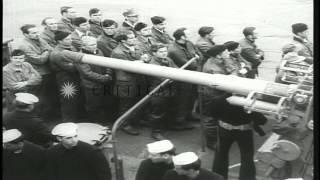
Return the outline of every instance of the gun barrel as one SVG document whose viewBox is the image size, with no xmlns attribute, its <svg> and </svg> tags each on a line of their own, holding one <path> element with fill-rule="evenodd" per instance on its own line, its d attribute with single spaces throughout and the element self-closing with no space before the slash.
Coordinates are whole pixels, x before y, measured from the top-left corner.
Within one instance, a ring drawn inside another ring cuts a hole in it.
<svg viewBox="0 0 320 180">
<path fill-rule="evenodd" d="M 260 80 L 254 79 L 243 78 L 231 75 L 213 74 L 192 71 L 160 66 L 142 63 L 141 62 L 129 61 L 112 58 L 89 55 L 86 54 L 82 56 L 81 61 L 84 63 L 92 64 L 111 68 L 124 71 L 152 76 L 161 77 L 183 82 L 207 86 L 221 90 L 225 91 L 239 94 L 243 95 L 247 95 L 252 91 L 275 95 L 288 97 L 292 91 L 291 87 L 287 85 Z"/>
</svg>

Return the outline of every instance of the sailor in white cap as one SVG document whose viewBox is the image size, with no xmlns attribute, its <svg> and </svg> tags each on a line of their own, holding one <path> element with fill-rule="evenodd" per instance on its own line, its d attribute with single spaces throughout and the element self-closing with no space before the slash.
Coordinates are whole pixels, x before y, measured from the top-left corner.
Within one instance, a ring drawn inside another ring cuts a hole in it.
<svg viewBox="0 0 320 180">
<path fill-rule="evenodd" d="M 40 145 L 46 147 L 50 146 L 54 140 L 54 137 L 50 133 L 49 129 L 42 119 L 35 114 L 34 109 L 35 104 L 39 102 L 39 99 L 35 95 L 28 93 L 16 93 L 15 103 L 15 111 L 7 113 L 3 118 L 4 119 L 3 124 L 6 129 L 17 129 L 24 134 L 25 139 L 35 144 Z"/>
<path fill-rule="evenodd" d="M 77 134 L 78 125 L 71 122 L 57 124 L 53 129 L 51 133 L 56 136 L 59 143 L 48 150 L 48 156 L 46 171 L 46 179 L 51 180 L 53 176 L 55 180 L 66 179 L 89 180 L 111 180 L 111 173 L 109 163 L 108 161 L 101 151 L 101 150 L 96 147 L 81 141 L 77 139 Z"/>
<path fill-rule="evenodd" d="M 43 170 L 45 159 L 45 150 L 41 147 L 30 142 L 24 140 L 23 134 L 19 130 L 15 129 L 4 130 L 2 139 L 3 141 L 3 175 L 3 179 L 8 180 L 17 180 L 21 179 L 28 180 L 38 180 L 42 179 L 41 177 L 41 173 Z"/>
<path fill-rule="evenodd" d="M 141 162 L 136 175 L 136 180 L 162 180 L 163 177 L 165 173 L 169 170 L 174 168 L 172 161 L 172 156 L 175 155 L 175 148 L 171 141 L 167 140 L 163 140 L 147 144 L 147 150 L 149 155 L 147 159 L 146 159 Z"/>
<path fill-rule="evenodd" d="M 188 180 L 192 179 L 197 180 L 223 180 L 223 177 L 215 173 L 202 168 L 201 167 L 201 161 L 197 155 L 193 152 L 186 152 L 182 153 L 172 157 L 172 158 L 175 168 L 174 170 L 168 170 L 163 179 L 164 180 Z"/>
</svg>

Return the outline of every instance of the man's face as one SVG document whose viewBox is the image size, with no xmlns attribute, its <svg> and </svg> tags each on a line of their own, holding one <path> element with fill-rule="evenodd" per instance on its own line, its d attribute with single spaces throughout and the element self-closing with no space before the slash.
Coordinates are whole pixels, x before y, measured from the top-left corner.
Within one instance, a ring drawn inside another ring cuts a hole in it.
<svg viewBox="0 0 320 180">
<path fill-rule="evenodd" d="M 80 24 L 79 27 L 77 27 L 78 30 L 82 32 L 86 32 L 89 31 L 90 27 L 88 22 L 87 22 Z"/>
<path fill-rule="evenodd" d="M 226 50 L 224 50 L 221 54 L 220 52 L 220 56 L 223 58 L 229 58 L 229 52 Z"/>
<path fill-rule="evenodd" d="M 141 28 L 141 32 L 140 30 L 142 36 L 145 36 L 146 37 L 151 35 L 151 28 L 150 27 L 146 27 L 142 29 Z"/>
<path fill-rule="evenodd" d="M 67 137 L 58 137 L 58 139 L 63 146 L 68 149 L 70 149 L 76 146 L 78 142 L 78 138 L 76 134 L 75 136 Z"/>
<path fill-rule="evenodd" d="M 58 42 L 61 44 L 67 46 L 71 46 L 72 44 L 72 39 L 70 34 L 69 36 L 68 36 L 62 40 Z"/>
<path fill-rule="evenodd" d="M 71 19 L 77 17 L 77 12 L 74 8 L 70 8 L 70 10 L 69 8 L 65 14 L 65 17 L 69 19 Z"/>
<path fill-rule="evenodd" d="M 207 38 L 211 40 L 213 40 L 213 39 L 215 36 L 215 32 L 213 31 L 207 35 Z"/>
<path fill-rule="evenodd" d="M 191 170 L 186 170 L 182 169 L 182 167 L 178 165 L 175 165 L 175 166 L 174 170 L 178 173 L 176 174 L 188 176 L 189 175 L 189 171 Z"/>
<path fill-rule="evenodd" d="M 150 154 L 149 157 L 152 161 L 152 162 L 156 163 L 161 162 L 171 162 L 172 160 L 172 156 L 168 154 Z"/>
<path fill-rule="evenodd" d="M 38 28 L 36 27 L 28 29 L 28 34 L 25 34 L 26 37 L 33 40 L 38 40 L 39 38 L 40 33 Z"/>
<path fill-rule="evenodd" d="M 58 25 L 57 20 L 53 19 L 47 19 L 46 22 L 46 26 L 49 30 L 54 31 L 58 30 Z"/>
<path fill-rule="evenodd" d="M 310 31 L 306 30 L 305 31 L 297 33 L 297 35 L 304 39 L 307 39 L 309 34 L 309 32 Z"/>
<path fill-rule="evenodd" d="M 254 40 L 258 39 L 258 33 L 256 33 L 255 31 L 251 34 L 253 35 L 248 35 L 247 38 L 251 41 L 256 41 Z"/>
<path fill-rule="evenodd" d="M 237 48 L 230 52 L 230 53 L 239 54 L 241 53 L 241 49 L 240 44 Z"/>
<path fill-rule="evenodd" d="M 91 42 L 83 43 L 83 47 L 82 48 L 86 50 L 91 52 L 95 52 L 97 49 L 97 41 L 89 41 Z"/>
<path fill-rule="evenodd" d="M 166 23 L 164 20 L 162 23 L 154 25 L 154 27 L 158 29 L 163 31 L 163 29 L 164 31 L 166 27 Z"/>
<path fill-rule="evenodd" d="M 161 58 L 162 59 L 166 58 L 168 53 L 167 48 L 168 47 L 165 47 L 158 49 L 158 51 L 153 54 L 158 58 Z"/>
<path fill-rule="evenodd" d="M 91 13 L 90 19 L 94 22 L 99 22 L 97 23 L 101 22 L 102 18 L 102 13 L 100 10 L 99 12 L 92 14 Z"/>
<path fill-rule="evenodd" d="M 135 46 L 136 42 L 136 39 L 134 34 L 132 33 L 131 33 L 127 35 L 127 40 L 124 41 L 124 43 L 128 46 Z"/>
<path fill-rule="evenodd" d="M 116 30 L 116 25 L 112 25 L 109 27 L 103 27 L 103 29 L 104 33 L 110 36 L 113 36 L 115 34 Z"/>
<path fill-rule="evenodd" d="M 25 60 L 25 55 L 20 55 L 22 56 L 13 56 L 11 57 L 11 61 L 13 65 L 18 66 L 22 65 L 22 64 Z"/>
<path fill-rule="evenodd" d="M 126 17 L 128 21 L 132 24 L 134 24 L 138 22 L 139 20 L 139 16 L 137 15 L 129 15 Z"/>
</svg>

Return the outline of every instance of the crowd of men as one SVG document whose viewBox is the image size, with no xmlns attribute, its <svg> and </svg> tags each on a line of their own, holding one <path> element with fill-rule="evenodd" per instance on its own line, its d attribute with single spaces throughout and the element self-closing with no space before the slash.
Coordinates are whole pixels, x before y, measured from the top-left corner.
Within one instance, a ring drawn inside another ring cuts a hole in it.
<svg viewBox="0 0 320 180">
<path fill-rule="evenodd" d="M 112 19 L 102 19 L 102 10 L 95 8 L 89 9 L 89 18 L 76 16 L 76 10 L 72 7 L 61 7 L 61 20 L 50 17 L 44 18 L 41 24 L 45 27 L 41 33 L 35 24 L 25 24 L 20 28 L 24 38 L 19 47 L 11 52 L 10 62 L 3 67 L 3 88 L 8 112 L 4 117 L 4 147 L 8 152 L 4 163 L 6 180 L 21 176 L 33 179 L 48 177 L 43 179 L 95 179 L 111 179 L 111 174 L 108 163 L 96 149 L 77 140 L 76 123 L 81 122 L 97 123 L 110 126 L 119 115 L 123 114 L 151 90 L 160 84 L 165 79 L 158 77 L 152 77 L 79 62 L 79 54 L 68 54 L 69 51 L 130 61 L 174 68 L 180 68 L 191 59 L 197 59 L 184 69 L 213 74 L 233 75 L 245 78 L 257 78 L 259 65 L 264 61 L 264 52 L 258 48 L 255 42 L 257 35 L 255 27 L 244 27 L 243 32 L 244 38 L 238 42 L 230 41 L 218 45 L 214 41 L 214 28 L 210 26 L 199 27 L 199 39 L 194 43 L 190 41 L 190 31 L 183 27 L 176 29 L 171 36 L 166 31 L 166 18 L 159 16 L 151 16 L 152 28 L 146 22 L 139 22 L 139 15 L 133 8 L 123 12 L 124 22 L 120 25 Z M 192 129 L 191 121 L 195 102 L 200 100 L 206 120 L 205 132 L 208 147 L 216 151 L 212 170 L 215 174 L 200 168 L 200 159 L 193 153 L 183 153 L 172 158 L 172 147 L 163 151 L 153 153 L 151 160 L 142 163 L 137 174 L 137 180 L 150 179 L 183 179 L 187 178 L 198 179 L 227 179 L 228 171 L 228 155 L 233 141 L 239 144 L 241 156 L 240 180 L 255 180 L 255 169 L 253 159 L 254 150 L 252 124 L 256 126 L 265 124 L 267 120 L 261 113 L 247 114 L 242 108 L 229 104 L 226 100 L 230 93 L 207 87 L 199 87 L 185 82 L 173 82 L 157 93 L 146 107 L 139 112 L 129 117 L 121 128 L 126 134 L 139 135 L 138 127 L 142 124 L 148 124 L 151 128 L 151 137 L 161 143 L 165 138 L 162 131 L 169 130 L 183 131 Z M 283 58 L 306 57 L 301 62 L 313 64 L 312 46 L 307 37 L 308 25 L 301 23 L 291 25 L 294 36 L 290 48 L 284 49 Z M 45 123 L 59 119 L 59 124 L 51 131 Z M 24 158 L 39 159 L 34 166 L 29 166 Z M 23 166 L 33 169 L 26 173 Z M 44 153 L 43 148 L 49 148 L 48 153 Z M 22 163 L 17 167 L 11 162 Z M 153 167 L 155 162 L 163 164 Z M 175 167 L 175 171 L 164 171 Z M 52 147 L 54 141 L 60 144 Z M 16 157 L 23 152 L 24 157 Z M 26 174 L 15 173 L 21 171 Z M 159 173 L 157 177 L 150 177 Z M 17 171 L 12 172 L 16 167 Z"/>
</svg>

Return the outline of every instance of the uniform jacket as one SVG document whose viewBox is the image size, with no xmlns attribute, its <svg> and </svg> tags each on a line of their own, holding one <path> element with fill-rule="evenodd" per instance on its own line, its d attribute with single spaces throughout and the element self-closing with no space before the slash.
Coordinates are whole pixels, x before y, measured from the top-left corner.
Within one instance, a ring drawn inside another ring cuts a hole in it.
<svg viewBox="0 0 320 180">
<path fill-rule="evenodd" d="M 117 93 L 116 96 L 126 96 L 133 97 L 137 95 L 138 91 L 137 86 L 139 82 L 139 77 L 141 77 L 137 74 L 124 71 L 120 70 L 115 70 L 115 82 L 116 86 L 119 86 L 118 91 L 113 93 Z M 134 51 L 135 52 L 130 52 L 130 50 L 121 43 L 112 51 L 111 57 L 113 58 L 130 61 L 134 61 L 139 60 L 139 56 L 138 52 Z"/>
<path fill-rule="evenodd" d="M 136 31 L 134 29 L 134 25 L 131 25 L 128 21 L 124 21 L 119 28 L 118 32 L 119 30 L 119 32 L 122 31 L 133 31 L 135 35 L 136 33 Z"/>
<path fill-rule="evenodd" d="M 206 60 L 207 58 L 208 60 L 209 56 L 207 53 L 207 49 L 208 50 L 216 44 L 213 41 L 206 39 L 202 37 L 200 37 L 196 42 L 195 44 L 196 46 L 202 54 Z"/>
<path fill-rule="evenodd" d="M 71 33 L 72 45 L 75 49 L 75 51 L 80 51 L 82 47 L 82 43 L 81 38 L 77 31 L 76 30 Z M 94 34 L 92 32 L 88 31 L 81 36 L 90 36 L 94 37 Z"/>
<path fill-rule="evenodd" d="M 298 55 L 306 57 L 306 59 L 305 61 L 311 64 L 313 64 L 313 44 L 307 40 L 306 39 L 302 39 L 294 35 L 292 43 L 295 44 L 297 49 Z"/>
<path fill-rule="evenodd" d="M 166 31 L 162 32 L 153 27 L 152 26 L 151 33 L 152 31 L 152 36 L 154 40 L 156 43 L 169 44 L 173 43 L 174 41 Z"/>
<path fill-rule="evenodd" d="M 90 30 L 89 31 L 93 33 L 91 34 L 95 35 L 93 36 L 97 38 L 99 36 L 104 32 L 100 24 L 101 23 L 98 23 L 94 22 L 90 20 L 88 21 L 90 26 Z"/>
<path fill-rule="evenodd" d="M 49 55 L 48 51 L 51 51 L 52 49 L 43 39 L 39 38 L 39 41 L 33 40 L 26 38 L 24 38 L 21 43 L 19 47 L 19 49 L 23 50 L 25 53 L 25 55 L 26 61 L 30 63 L 34 68 L 36 70 L 42 75 L 49 74 L 50 72 L 49 66 L 48 63 L 49 59 Z"/>
<path fill-rule="evenodd" d="M 103 34 L 100 35 L 97 40 L 97 46 L 102 52 L 105 57 L 110 57 L 113 50 L 114 49 L 118 46 L 119 43 L 114 39 L 112 37 L 108 36 L 103 33 Z"/>
<path fill-rule="evenodd" d="M 216 57 L 212 57 L 207 60 L 203 67 L 203 72 L 211 74 L 222 74 L 227 75 L 229 74 L 226 68 L 225 61 L 224 59 L 214 58 Z M 213 98 L 211 99 L 215 98 L 219 99 L 220 97 L 224 97 L 226 94 L 226 92 L 208 87 L 203 86 L 200 91 L 201 93 L 202 94 L 206 96 Z"/>
<path fill-rule="evenodd" d="M 165 173 L 169 170 L 174 168 L 174 166 L 171 162 L 171 164 L 168 164 L 163 162 L 157 163 L 153 163 L 151 159 L 144 159 L 140 164 L 139 168 L 138 168 L 135 180 L 162 180 L 163 177 Z"/>
<path fill-rule="evenodd" d="M 181 45 L 176 42 L 172 43 L 168 48 L 168 57 L 172 59 L 177 66 L 180 67 L 182 66 L 191 59 L 197 55 L 201 56 L 201 54 L 191 41 L 187 41 L 186 45 L 185 46 Z M 188 66 L 187 70 L 197 70 L 197 64 L 195 61 Z"/>
<path fill-rule="evenodd" d="M 26 81 L 28 82 L 28 86 L 33 86 L 40 85 L 41 81 L 41 77 L 39 73 L 27 62 L 24 62 L 21 68 L 17 68 L 15 67 L 10 63 L 3 67 L 3 88 L 6 89 L 13 90 L 13 88 L 12 84 L 15 83 L 19 82 Z"/>
<path fill-rule="evenodd" d="M 140 55 L 147 54 L 150 56 L 152 55 L 151 49 L 151 45 L 155 44 L 155 41 L 150 37 L 151 38 L 146 38 L 141 36 L 137 36 L 137 43 L 135 47 L 137 51 L 138 51 Z"/>
<path fill-rule="evenodd" d="M 58 30 L 61 31 L 69 32 L 70 33 L 74 31 L 75 29 L 74 25 L 72 25 L 71 20 L 70 20 L 66 18 L 62 17 L 60 20 L 59 22 L 58 20 Z"/>
<path fill-rule="evenodd" d="M 19 111 L 15 111 L 7 113 L 4 117 L 4 124 L 7 130 L 8 129 L 17 129 L 22 132 L 22 133 L 25 137 L 25 139 L 35 144 L 39 145 L 44 146 L 49 144 L 55 140 L 53 136 L 51 134 L 47 125 L 37 116 L 33 113 L 29 112 Z"/>
<path fill-rule="evenodd" d="M 258 58 L 257 56 L 260 51 L 263 51 L 259 49 L 258 49 L 255 43 L 248 40 L 248 39 L 245 38 L 241 40 L 240 39 L 239 43 L 241 47 L 241 56 L 246 60 L 252 64 L 252 69 L 257 69 L 257 68 L 260 64 L 263 59 L 264 58 Z"/>
<path fill-rule="evenodd" d="M 16 154 L 9 151 L 5 149 L 3 151 L 3 157 L 2 155 L 3 161 L 2 174 L 3 174 L 2 178 L 5 180 L 43 180 L 43 168 L 45 164 L 45 150 L 41 147 L 37 145 L 31 143 L 27 141 L 24 141 L 24 145 L 22 151 L 22 153 Z"/>
<path fill-rule="evenodd" d="M 47 29 L 43 29 L 45 30 L 40 34 L 40 38 L 41 38 L 45 41 L 46 41 L 48 45 L 52 48 L 56 48 L 54 47 L 58 44 L 57 43 L 55 40 L 55 36 L 54 32 L 51 31 Z"/>
<path fill-rule="evenodd" d="M 243 58 L 240 54 L 230 54 L 229 59 L 226 59 L 226 63 L 228 64 L 226 68 L 227 68 L 228 72 L 231 74 L 237 75 L 241 77 L 246 77 L 246 75 L 239 72 L 242 68 L 242 64 L 243 64 L 245 69 L 249 72 L 252 68 L 251 67 L 251 63 L 250 63 Z"/>
<path fill-rule="evenodd" d="M 200 168 L 200 171 L 198 176 L 194 179 L 192 180 L 222 180 L 225 179 L 221 176 L 215 173 L 202 168 Z M 182 175 L 178 175 L 178 173 L 177 172 L 173 170 L 168 170 L 163 179 L 164 180 L 189 180 L 190 178 L 186 176 Z"/>
<path fill-rule="evenodd" d="M 149 64 L 168 67 L 174 68 L 178 68 L 176 64 L 169 58 L 164 59 L 160 59 L 153 56 L 150 61 Z M 167 86 L 163 89 L 159 90 L 157 95 L 162 96 L 172 96 L 176 94 L 177 88 L 177 84 L 174 82 L 171 83 L 171 84 Z M 148 76 L 148 82 L 150 86 L 150 90 L 152 90 L 157 86 L 163 81 L 167 78 L 156 77 Z"/>
<path fill-rule="evenodd" d="M 88 144 L 78 140 L 77 146 L 71 149 L 67 149 L 63 147 L 63 145 L 59 144 L 49 149 L 47 153 L 47 164 L 45 170 L 46 176 L 47 174 L 46 180 L 111 180 L 111 173 L 109 164 L 106 158 L 103 154 L 100 149 Z"/>
<path fill-rule="evenodd" d="M 105 84 L 111 81 L 112 73 L 111 69 L 104 67 L 88 64 L 82 63 L 78 63 L 77 62 L 76 67 L 79 72 L 80 77 L 81 81 L 81 85 L 87 88 L 90 88 L 97 87 L 97 86 Z M 98 49 L 95 55 L 99 56 L 103 56 L 101 52 Z M 89 54 L 93 54 L 93 53 L 82 50 L 82 53 Z M 105 76 L 106 74 L 110 75 L 110 77 Z"/>
</svg>

